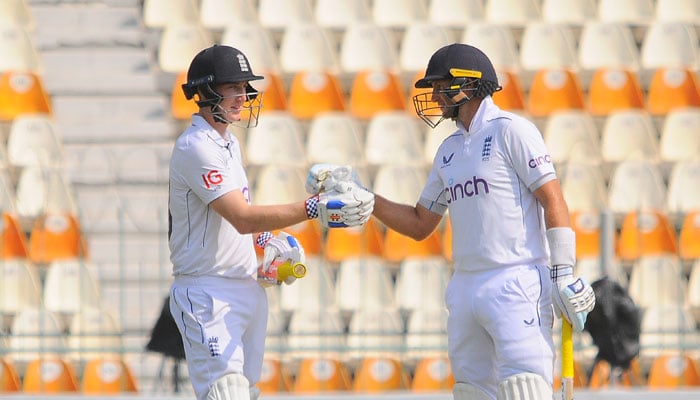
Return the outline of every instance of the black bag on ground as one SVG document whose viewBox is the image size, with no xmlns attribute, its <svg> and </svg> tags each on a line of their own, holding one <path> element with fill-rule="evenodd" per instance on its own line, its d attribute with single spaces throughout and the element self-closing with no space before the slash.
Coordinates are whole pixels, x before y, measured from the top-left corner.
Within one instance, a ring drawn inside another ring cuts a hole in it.
<svg viewBox="0 0 700 400">
<path fill-rule="evenodd" d="M 170 312 L 169 303 L 169 295 L 165 300 L 160 315 L 152 329 L 150 341 L 147 343 L 146 348 L 149 351 L 157 352 L 169 357 L 175 358 L 177 360 L 185 360 L 185 355 L 184 348 L 181 336 L 176 324 Z"/>
</svg>

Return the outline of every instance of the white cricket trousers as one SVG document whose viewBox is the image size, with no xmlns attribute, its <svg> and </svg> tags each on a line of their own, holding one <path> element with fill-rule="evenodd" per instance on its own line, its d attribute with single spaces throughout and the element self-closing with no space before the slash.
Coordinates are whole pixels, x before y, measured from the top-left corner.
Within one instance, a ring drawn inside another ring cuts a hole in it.
<svg viewBox="0 0 700 400">
<path fill-rule="evenodd" d="M 554 350 L 552 334 L 553 316 L 549 270 L 546 266 L 518 266 L 473 272 L 455 271 L 446 289 L 446 304 L 449 311 L 448 324 L 448 352 L 455 381 L 471 384 L 483 390 L 495 399 L 499 382 L 512 375 L 527 372 L 540 375 L 552 385 L 554 362 Z"/>
<path fill-rule="evenodd" d="M 258 382 L 262 370 L 268 313 L 267 297 L 263 288 L 254 279 L 246 280 L 231 279 L 209 276 L 193 277 L 177 276 L 171 288 L 170 309 L 182 336 L 191 383 L 198 399 L 205 399 L 211 384 L 224 375 L 234 373 L 244 374 L 251 386 Z"/>
</svg>

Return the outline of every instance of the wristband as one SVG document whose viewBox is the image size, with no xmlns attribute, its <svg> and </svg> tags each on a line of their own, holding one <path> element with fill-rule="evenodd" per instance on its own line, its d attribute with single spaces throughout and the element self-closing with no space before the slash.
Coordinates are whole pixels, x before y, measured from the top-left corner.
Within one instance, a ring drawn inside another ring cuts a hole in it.
<svg viewBox="0 0 700 400">
<path fill-rule="evenodd" d="M 550 260 L 552 266 L 563 265 L 574 266 L 576 262 L 576 257 L 575 253 L 576 249 L 575 234 L 571 228 L 567 227 L 557 227 L 555 228 L 551 228 L 546 231 L 546 236 L 548 241 L 550 252 Z"/>
<path fill-rule="evenodd" d="M 259 234 L 255 241 L 255 243 L 259 248 L 264 249 L 264 248 L 267 244 L 274 236 L 271 232 L 267 231 Z"/>
<path fill-rule="evenodd" d="M 319 200 L 319 195 L 315 195 L 308 198 L 305 202 L 305 208 L 307 219 L 313 219 L 318 218 L 319 214 L 318 206 Z"/>
</svg>

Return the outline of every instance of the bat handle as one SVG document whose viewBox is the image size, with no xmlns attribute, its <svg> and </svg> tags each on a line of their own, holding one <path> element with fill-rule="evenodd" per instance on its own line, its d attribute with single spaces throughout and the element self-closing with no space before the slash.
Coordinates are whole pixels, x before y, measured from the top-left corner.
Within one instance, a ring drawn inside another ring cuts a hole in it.
<svg viewBox="0 0 700 400">
<path fill-rule="evenodd" d="M 562 396 L 562 400 L 573 400 L 573 388 L 574 384 L 573 380 L 574 374 L 573 346 L 572 329 L 571 323 L 564 318 L 562 318 L 562 324 L 561 359 Z"/>
</svg>

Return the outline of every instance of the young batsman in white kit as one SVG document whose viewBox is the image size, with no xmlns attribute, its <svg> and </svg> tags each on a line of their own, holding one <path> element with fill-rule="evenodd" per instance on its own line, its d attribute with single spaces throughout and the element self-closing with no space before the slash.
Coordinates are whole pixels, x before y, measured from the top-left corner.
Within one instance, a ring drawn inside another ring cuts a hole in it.
<svg viewBox="0 0 700 400">
<path fill-rule="evenodd" d="M 192 116 L 192 123 L 176 141 L 170 162 L 169 201 L 170 224 L 169 239 L 174 280 L 171 290 L 170 309 L 182 336 L 190 378 L 198 400 L 245 400 L 258 398 L 258 392 L 254 386 L 261 374 L 268 314 L 267 298 L 263 288 L 257 281 L 258 265 L 254 245 L 264 248 L 263 269 L 267 270 L 273 260 L 304 262 L 304 250 L 293 237 L 281 231 L 276 237 L 271 232 L 316 217 L 327 227 L 355 226 L 366 222 L 372 212 L 373 194 L 351 182 L 326 187 L 325 192 L 294 204 L 262 206 L 251 205 L 249 185 L 242 162 L 239 142 L 226 128 L 234 123 L 247 127 L 256 125 L 263 94 L 255 91 L 249 82 L 264 78 L 254 74 L 245 55 L 233 47 L 215 45 L 198 53 L 191 62 L 183 89 L 188 100 L 197 97 L 199 112 Z"/>
<path fill-rule="evenodd" d="M 551 161 L 541 135 L 536 126 L 520 116 L 500 110 L 493 102 L 491 94 L 500 89 L 495 71 L 488 57 L 477 48 L 463 44 L 453 44 L 440 49 L 431 57 L 424 77 L 415 83 L 416 88 L 432 88 L 432 93 L 415 95 L 414 104 L 418 115 L 432 127 L 446 119 L 456 122 L 456 131 L 444 140 L 435 156 L 429 177 L 416 205 L 397 204 L 379 195 L 375 196 L 374 215 L 388 227 L 417 240 L 428 237 L 448 210 L 453 233 L 452 250 L 455 271 L 446 291 L 446 303 L 448 310 L 448 352 L 456 383 L 453 390 L 455 400 L 540 400 L 552 398 L 554 359 L 552 302 L 556 311 L 572 323 L 575 331 L 582 331 L 588 312 L 594 308 L 595 297 L 590 285 L 573 275 L 575 260 L 575 237 L 569 222 L 569 214 Z M 308 180 L 316 180 L 317 170 L 311 168 Z"/>
</svg>

